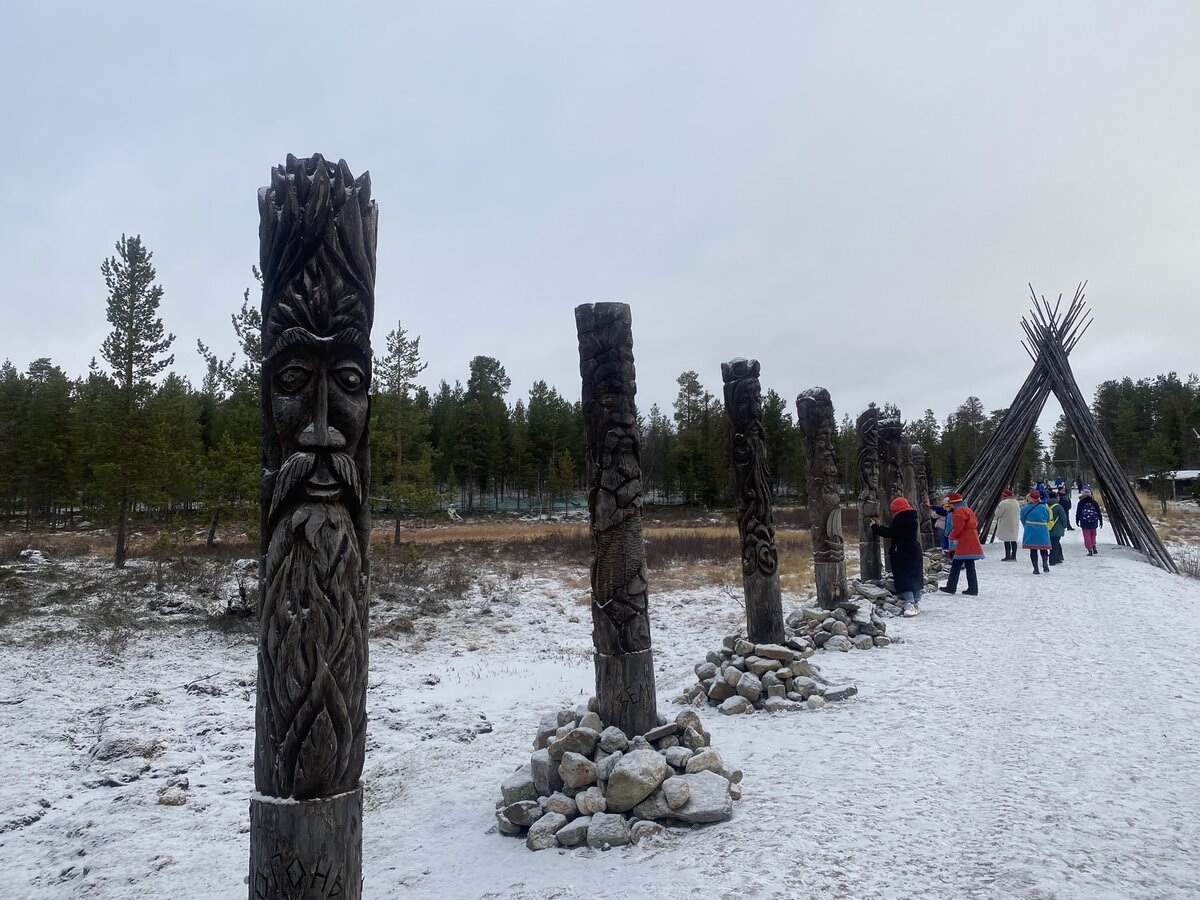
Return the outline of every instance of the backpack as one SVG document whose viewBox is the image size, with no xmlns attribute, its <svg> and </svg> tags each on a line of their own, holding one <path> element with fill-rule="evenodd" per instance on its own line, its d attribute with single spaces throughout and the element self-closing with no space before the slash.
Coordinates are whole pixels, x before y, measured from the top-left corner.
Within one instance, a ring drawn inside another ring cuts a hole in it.
<svg viewBox="0 0 1200 900">
<path fill-rule="evenodd" d="M 1099 523 L 1100 515 L 1099 509 L 1095 502 L 1089 503 L 1081 503 L 1078 509 L 1078 518 L 1080 527 L 1088 529 L 1096 529 Z"/>
</svg>

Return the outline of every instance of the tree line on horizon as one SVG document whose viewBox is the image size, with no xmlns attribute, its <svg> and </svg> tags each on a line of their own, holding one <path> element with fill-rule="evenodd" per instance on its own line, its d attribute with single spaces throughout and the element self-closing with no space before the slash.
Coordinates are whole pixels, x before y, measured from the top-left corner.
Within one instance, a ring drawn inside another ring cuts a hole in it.
<svg viewBox="0 0 1200 900">
<path fill-rule="evenodd" d="M 102 262 L 111 331 L 85 374 L 72 376 L 44 356 L 20 372 L 9 359 L 0 364 L 0 518 L 6 527 L 59 528 L 89 520 L 117 527 L 117 565 L 124 562 L 127 523 L 134 516 L 162 522 L 202 517 L 211 543 L 221 522 L 233 519 L 256 531 L 261 465 L 260 310 L 247 287 L 240 310 L 231 315 L 236 349 L 224 358 L 197 341 L 207 372 L 199 387 L 174 371 L 173 337 L 156 314 L 163 292 L 141 237 L 121 238 L 116 255 Z M 510 398 L 511 382 L 500 360 L 479 354 L 470 361 L 465 382 L 442 382 L 432 392 L 415 380 L 424 371 L 419 341 L 397 322 L 373 361 L 371 421 L 372 502 L 378 513 L 396 516 L 396 541 L 402 512 L 425 516 L 452 503 L 464 512 L 499 510 L 553 514 L 584 503 L 584 437 L 580 403 L 539 380 L 525 397 Z M 641 459 L 646 502 L 719 508 L 732 506 L 728 431 L 722 399 L 707 389 L 698 371 L 681 372 L 671 411 L 655 405 L 641 415 Z M 1170 373 L 1152 378 L 1107 380 L 1095 392 L 1092 409 L 1102 432 L 1130 476 L 1200 467 L 1200 376 Z M 931 408 L 906 422 L 905 439 L 926 449 L 935 485 L 953 487 L 966 472 L 1007 410 L 988 410 L 973 395 L 941 421 Z M 763 397 L 764 427 L 772 487 L 780 502 L 806 500 L 804 456 L 788 400 L 770 388 Z M 1023 453 L 1017 486 L 1075 474 L 1076 443 L 1064 416 L 1049 435 L 1034 432 Z M 835 443 L 847 501 L 858 493 L 856 411 L 842 413 Z M 901 415 L 885 401 L 880 415 Z"/>
</svg>

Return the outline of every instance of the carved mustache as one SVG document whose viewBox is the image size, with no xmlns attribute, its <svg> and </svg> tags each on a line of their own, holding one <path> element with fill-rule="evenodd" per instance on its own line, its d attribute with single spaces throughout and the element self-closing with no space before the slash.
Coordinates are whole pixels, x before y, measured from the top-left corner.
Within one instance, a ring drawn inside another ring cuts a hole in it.
<svg viewBox="0 0 1200 900">
<path fill-rule="evenodd" d="M 317 468 L 320 458 L 318 454 L 309 452 L 296 452 L 285 460 L 279 471 L 276 479 L 271 502 L 269 518 L 273 518 L 279 506 L 305 482 Z M 352 457 L 342 453 L 325 454 L 329 464 L 328 468 L 334 479 L 344 487 L 349 495 L 352 506 L 357 507 L 361 502 L 362 496 L 357 467 Z"/>
</svg>

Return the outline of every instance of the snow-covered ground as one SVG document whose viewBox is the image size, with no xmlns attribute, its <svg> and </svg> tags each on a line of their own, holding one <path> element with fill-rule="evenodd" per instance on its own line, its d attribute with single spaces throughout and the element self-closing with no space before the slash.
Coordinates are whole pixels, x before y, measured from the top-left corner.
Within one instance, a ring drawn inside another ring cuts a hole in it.
<svg viewBox="0 0 1200 900">
<path fill-rule="evenodd" d="M 417 622 L 416 634 L 372 642 L 364 859 L 366 896 L 435 898 L 1192 897 L 1200 894 L 1200 668 L 1200 581 L 1165 574 L 1109 543 L 1088 559 L 1077 531 L 1066 536 L 1067 564 L 1034 578 L 1026 560 L 1005 564 L 998 549 L 980 567 L 980 597 L 927 595 L 920 618 L 888 621 L 898 646 L 814 657 L 830 680 L 857 682 L 860 696 L 817 712 L 723 718 L 707 707 L 700 711 L 728 765 L 745 770 L 744 794 L 731 821 L 610 851 L 527 851 L 523 841 L 495 834 L 493 808 L 501 780 L 526 759 L 539 715 L 591 693 L 590 619 L 582 573 L 513 572 L 488 577 L 446 615 Z M 254 706 L 255 642 L 248 630 L 221 631 L 192 618 L 133 633 L 118 648 L 73 636 L 70 613 L 11 622 L 0 636 L 0 761 L 0 897 L 245 898 Z M 740 624 L 740 595 L 731 585 L 651 593 L 660 704 L 665 709 L 692 678 L 692 666 Z"/>
</svg>

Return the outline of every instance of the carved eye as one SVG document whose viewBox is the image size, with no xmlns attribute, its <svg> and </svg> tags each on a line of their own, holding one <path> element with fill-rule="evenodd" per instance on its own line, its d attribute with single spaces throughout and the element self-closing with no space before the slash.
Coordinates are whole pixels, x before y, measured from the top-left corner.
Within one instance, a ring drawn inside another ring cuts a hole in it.
<svg viewBox="0 0 1200 900">
<path fill-rule="evenodd" d="M 363 373 L 356 365 L 350 364 L 343 364 L 335 370 L 334 375 L 341 386 L 348 391 L 356 391 L 363 387 L 365 381 L 365 377 Z"/>
<path fill-rule="evenodd" d="M 294 393 L 302 389 L 309 382 L 310 372 L 304 367 L 297 364 L 291 364 L 280 371 L 276 377 L 276 384 L 283 392 Z"/>
</svg>

